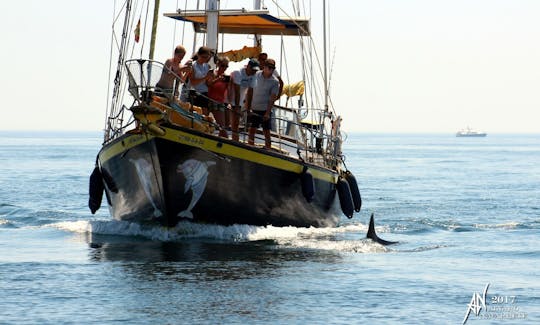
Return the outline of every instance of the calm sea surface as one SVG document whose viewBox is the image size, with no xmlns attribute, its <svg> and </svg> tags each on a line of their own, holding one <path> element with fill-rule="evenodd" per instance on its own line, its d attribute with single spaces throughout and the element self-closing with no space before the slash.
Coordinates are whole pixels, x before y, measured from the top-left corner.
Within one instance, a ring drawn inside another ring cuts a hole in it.
<svg viewBox="0 0 540 325">
<path fill-rule="evenodd" d="M 540 135 L 489 135 L 485 138 L 456 138 L 453 134 L 425 135 L 381 135 L 351 134 L 345 147 L 347 167 L 356 175 L 363 198 L 363 211 L 350 220 L 343 217 L 340 227 L 329 229 L 254 227 L 240 225 L 228 227 L 182 224 L 171 230 L 111 221 L 105 206 L 92 216 L 87 207 L 88 180 L 101 142 L 101 133 L 40 133 L 0 132 L 0 324 L 420 324 L 462 324 L 468 311 L 467 324 L 540 324 Z M 378 234 L 400 244 L 384 247 L 365 239 L 366 224 L 371 213 L 375 214 Z"/>
</svg>

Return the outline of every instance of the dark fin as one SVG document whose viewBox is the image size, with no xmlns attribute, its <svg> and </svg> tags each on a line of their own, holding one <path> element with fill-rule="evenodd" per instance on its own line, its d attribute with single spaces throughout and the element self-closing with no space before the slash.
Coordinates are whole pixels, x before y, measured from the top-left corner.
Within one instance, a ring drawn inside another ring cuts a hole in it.
<svg viewBox="0 0 540 325">
<path fill-rule="evenodd" d="M 388 245 L 397 244 L 398 242 L 387 241 L 378 237 L 375 230 L 374 221 L 374 215 L 372 212 L 370 219 L 369 227 L 368 230 L 366 238 L 369 238 L 378 243 L 385 246 Z"/>
</svg>

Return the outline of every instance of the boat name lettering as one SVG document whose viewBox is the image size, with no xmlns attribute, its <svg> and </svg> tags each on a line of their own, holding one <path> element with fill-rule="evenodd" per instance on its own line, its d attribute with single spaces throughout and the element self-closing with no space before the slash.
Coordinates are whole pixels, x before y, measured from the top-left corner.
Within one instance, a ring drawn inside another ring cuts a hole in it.
<svg viewBox="0 0 540 325">
<path fill-rule="evenodd" d="M 186 142 L 192 144 L 198 145 L 202 145 L 204 144 L 204 140 L 200 138 L 187 135 L 180 135 L 179 137 L 180 141 Z"/>
</svg>

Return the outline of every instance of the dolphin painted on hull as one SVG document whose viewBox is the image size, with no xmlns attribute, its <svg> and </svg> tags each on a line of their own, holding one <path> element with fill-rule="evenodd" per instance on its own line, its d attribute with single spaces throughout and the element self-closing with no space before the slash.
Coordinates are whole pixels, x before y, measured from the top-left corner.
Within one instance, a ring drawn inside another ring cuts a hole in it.
<svg viewBox="0 0 540 325">
<path fill-rule="evenodd" d="M 152 206 L 154 210 L 153 215 L 155 217 L 159 217 L 163 215 L 161 211 L 157 206 L 153 200 L 152 192 L 158 192 L 158 190 L 154 188 L 154 184 L 151 180 L 152 176 L 154 172 L 151 164 L 146 160 L 142 158 L 128 160 L 135 166 L 140 181 L 143 189 Z"/>
<path fill-rule="evenodd" d="M 186 182 L 184 188 L 184 193 L 187 193 L 191 189 L 192 193 L 191 201 L 186 209 L 178 213 L 178 217 L 193 219 L 193 215 L 191 211 L 202 195 L 205 189 L 208 175 L 208 167 L 215 165 L 217 163 L 210 161 L 202 162 L 194 159 L 189 159 L 177 166 L 177 172 L 182 173 L 186 179 Z"/>
<path fill-rule="evenodd" d="M 387 241 L 378 237 L 375 230 L 374 221 L 374 215 L 372 212 L 370 219 L 368 230 L 366 237 L 371 239 L 376 242 L 384 246 L 389 245 L 397 244 L 399 242 Z"/>
</svg>

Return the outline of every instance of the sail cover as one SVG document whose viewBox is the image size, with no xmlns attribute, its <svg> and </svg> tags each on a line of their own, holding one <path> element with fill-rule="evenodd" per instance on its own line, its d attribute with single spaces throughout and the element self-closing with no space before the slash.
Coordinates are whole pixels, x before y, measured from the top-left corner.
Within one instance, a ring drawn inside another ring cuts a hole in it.
<svg viewBox="0 0 540 325">
<path fill-rule="evenodd" d="M 219 12 L 219 33 L 238 34 L 280 35 L 310 36 L 309 24 L 309 20 L 305 18 L 295 17 L 279 18 L 271 15 L 265 10 L 250 11 L 240 10 L 223 10 Z M 180 11 L 176 13 L 165 13 L 164 16 L 179 20 L 193 23 L 195 32 L 206 32 L 206 12 L 202 10 L 194 11 Z"/>
</svg>

